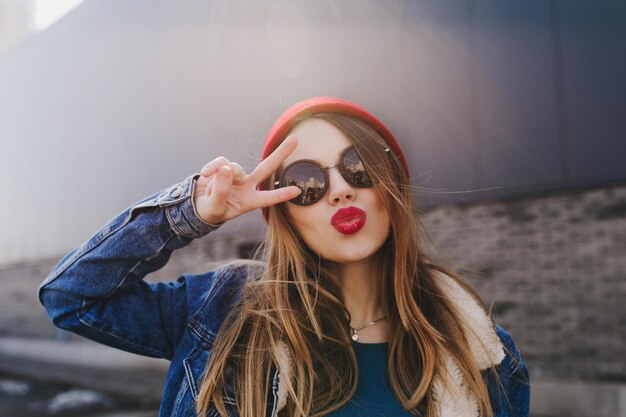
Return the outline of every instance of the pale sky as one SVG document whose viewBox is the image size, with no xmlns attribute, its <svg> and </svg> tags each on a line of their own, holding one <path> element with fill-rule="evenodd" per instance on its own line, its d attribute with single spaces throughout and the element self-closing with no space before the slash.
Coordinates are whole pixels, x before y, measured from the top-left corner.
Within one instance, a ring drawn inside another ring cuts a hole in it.
<svg viewBox="0 0 626 417">
<path fill-rule="evenodd" d="M 34 29 L 39 31 L 44 30 L 62 17 L 78 5 L 84 1 L 82 0 L 36 0 L 33 20 Z"/>
</svg>

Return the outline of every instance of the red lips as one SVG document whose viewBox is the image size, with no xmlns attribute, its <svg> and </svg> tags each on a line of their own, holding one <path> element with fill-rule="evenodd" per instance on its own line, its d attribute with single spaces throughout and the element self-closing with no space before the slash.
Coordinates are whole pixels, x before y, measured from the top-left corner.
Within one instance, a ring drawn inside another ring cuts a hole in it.
<svg viewBox="0 0 626 417">
<path fill-rule="evenodd" d="M 349 235 L 356 233 L 365 225 L 366 217 L 366 212 L 354 206 L 339 209 L 331 218 L 331 225 L 342 234 Z"/>
</svg>

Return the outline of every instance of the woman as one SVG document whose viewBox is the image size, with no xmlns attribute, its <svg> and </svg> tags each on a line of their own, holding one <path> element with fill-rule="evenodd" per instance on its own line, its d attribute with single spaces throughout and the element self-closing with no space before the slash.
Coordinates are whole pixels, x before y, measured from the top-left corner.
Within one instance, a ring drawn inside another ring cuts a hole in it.
<svg viewBox="0 0 626 417">
<path fill-rule="evenodd" d="M 487 314 L 477 293 L 453 272 L 431 262 L 421 250 L 406 161 L 394 136 L 376 117 L 357 104 L 333 97 L 318 97 L 295 104 L 278 119 L 267 136 L 260 164 L 248 175 L 238 164 L 220 156 L 179 184 L 141 200 L 116 217 L 84 244 L 63 258 L 40 287 L 40 298 L 55 325 L 95 340 L 130 352 L 171 359 L 159 416 L 219 415 L 362 416 L 527 416 L 529 397 L 528 372 L 513 341 Z M 171 253 L 239 215 L 260 207 L 268 224 L 262 262 L 242 260 L 199 275 L 184 274 L 176 282 L 148 283 L 142 278 L 165 265 Z"/>
</svg>

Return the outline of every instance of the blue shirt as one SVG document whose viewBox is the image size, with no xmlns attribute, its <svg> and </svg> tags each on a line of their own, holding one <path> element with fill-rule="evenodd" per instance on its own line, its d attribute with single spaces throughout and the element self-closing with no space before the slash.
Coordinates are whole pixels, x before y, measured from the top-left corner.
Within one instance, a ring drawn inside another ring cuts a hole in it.
<svg viewBox="0 0 626 417">
<path fill-rule="evenodd" d="M 359 376 L 357 390 L 350 402 L 340 409 L 328 415 L 330 417 L 358 416 L 365 417 L 385 417 L 414 416 L 404 409 L 392 390 L 389 379 L 387 366 L 388 354 L 388 343 L 366 343 L 352 342 L 354 348 L 359 370 Z"/>
</svg>

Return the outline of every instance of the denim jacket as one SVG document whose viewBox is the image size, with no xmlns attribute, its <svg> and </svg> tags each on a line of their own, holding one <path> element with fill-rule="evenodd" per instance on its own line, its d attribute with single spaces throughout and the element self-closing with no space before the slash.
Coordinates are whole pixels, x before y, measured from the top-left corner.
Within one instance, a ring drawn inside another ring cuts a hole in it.
<svg viewBox="0 0 626 417">
<path fill-rule="evenodd" d="M 241 263 L 232 263 L 201 274 L 184 274 L 175 281 L 154 283 L 142 279 L 166 264 L 172 252 L 207 234 L 219 226 L 205 223 L 197 215 L 192 198 L 196 179 L 201 175 L 196 173 L 177 184 L 138 201 L 107 223 L 86 242 L 63 257 L 39 287 L 39 297 L 54 325 L 98 342 L 133 353 L 170 360 L 158 417 L 172 416 L 183 417 L 195 416 L 195 404 L 202 376 L 216 334 L 227 313 L 238 299 L 246 279 L 253 270 Z M 529 391 L 528 372 L 512 339 L 501 327 L 493 324 L 455 283 L 442 277 L 442 285 L 449 296 L 457 300 L 457 306 L 480 340 L 467 337 L 474 354 L 482 369 L 492 363 L 496 365 L 504 390 L 498 390 L 492 375 L 484 370 L 495 417 L 528 417 Z M 475 404 L 459 378 L 459 370 L 453 361 L 448 361 L 448 368 L 453 386 L 444 386 L 438 381 L 432 381 L 439 416 L 478 416 Z M 286 401 L 285 386 L 280 384 L 281 378 L 291 378 L 288 352 L 282 352 L 283 359 L 272 367 L 272 383 L 268 398 L 267 416 L 276 417 Z M 224 400 L 231 416 L 237 416 L 233 391 L 232 374 L 227 370 Z M 207 416 L 219 416 L 212 403 Z M 253 268 L 263 268 L 261 263 Z"/>
</svg>

